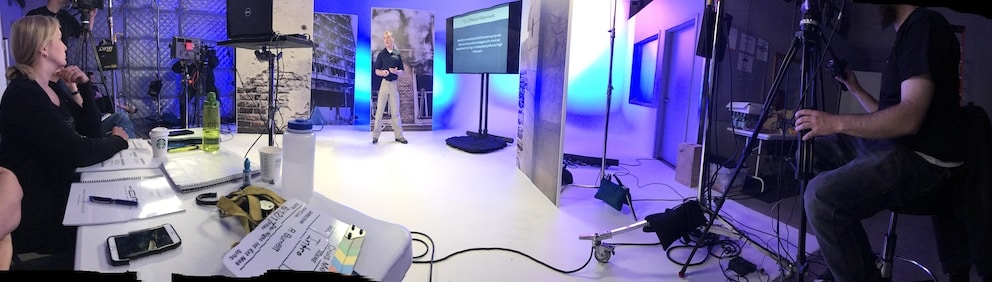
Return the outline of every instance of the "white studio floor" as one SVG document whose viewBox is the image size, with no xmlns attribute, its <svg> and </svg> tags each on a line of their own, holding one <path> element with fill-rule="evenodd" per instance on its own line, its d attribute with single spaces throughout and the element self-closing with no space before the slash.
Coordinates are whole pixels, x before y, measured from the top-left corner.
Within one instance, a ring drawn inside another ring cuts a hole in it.
<svg viewBox="0 0 992 282">
<path fill-rule="evenodd" d="M 569 271 L 579 268 L 590 259 L 591 242 L 578 239 L 580 235 L 598 233 L 636 223 L 627 206 L 620 213 L 594 197 L 595 189 L 570 186 L 564 188 L 557 207 L 542 195 L 517 167 L 515 145 L 489 154 L 470 154 L 446 145 L 444 139 L 465 134 L 465 130 L 447 130 L 404 132 L 410 143 L 405 145 L 392 141 L 392 132 L 383 132 L 379 144 L 372 144 L 367 126 L 325 126 L 317 132 L 316 191 L 334 200 L 377 218 L 402 225 L 411 231 L 426 233 L 436 246 L 435 260 L 468 248 L 504 248 L 517 250 L 560 270 Z M 661 245 L 648 246 L 617 246 L 616 253 L 608 263 L 600 263 L 593 259 L 582 269 L 570 274 L 562 274 L 518 254 L 505 251 L 473 251 L 456 255 L 433 265 L 433 280 L 429 275 L 431 268 L 426 264 L 413 264 L 403 281 L 727 281 L 720 267 L 727 268 L 729 259 L 708 258 L 703 264 L 689 267 L 685 280 L 677 276 L 681 266 L 669 260 Z M 617 174 L 631 190 L 639 219 L 675 207 L 686 197 L 695 197 L 696 191 L 674 181 L 674 169 L 648 157 L 628 158 L 618 158 L 622 166 L 609 168 L 606 173 Z M 794 261 L 798 231 L 781 222 L 780 234 L 789 242 L 774 239 L 776 221 L 729 199 L 720 214 L 739 221 L 735 226 L 752 234 L 752 238 L 777 250 L 787 251 Z M 763 255 L 749 244 L 742 248 L 742 256 L 765 270 L 769 275 L 750 274 L 745 281 L 770 281 L 779 275 L 779 268 L 770 257 Z M 655 234 L 636 230 L 614 236 L 608 243 L 658 243 Z M 599 167 L 571 168 L 576 184 L 593 184 L 599 172 Z M 672 256 L 682 263 L 688 255 L 689 248 L 674 251 Z M 817 250 L 815 238 L 807 236 L 807 254 Z M 426 250 L 422 244 L 413 242 L 413 254 L 418 255 Z M 426 239 L 414 233 L 414 238 Z"/>
</svg>

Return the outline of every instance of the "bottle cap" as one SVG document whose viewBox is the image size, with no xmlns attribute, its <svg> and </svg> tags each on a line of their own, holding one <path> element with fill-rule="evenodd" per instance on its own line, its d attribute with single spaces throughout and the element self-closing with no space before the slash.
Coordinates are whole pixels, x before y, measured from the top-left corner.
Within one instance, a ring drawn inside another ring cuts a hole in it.
<svg viewBox="0 0 992 282">
<path fill-rule="evenodd" d="M 294 119 L 288 123 L 288 128 L 292 130 L 312 130 L 313 125 L 312 124 L 309 120 L 303 119 Z"/>
</svg>

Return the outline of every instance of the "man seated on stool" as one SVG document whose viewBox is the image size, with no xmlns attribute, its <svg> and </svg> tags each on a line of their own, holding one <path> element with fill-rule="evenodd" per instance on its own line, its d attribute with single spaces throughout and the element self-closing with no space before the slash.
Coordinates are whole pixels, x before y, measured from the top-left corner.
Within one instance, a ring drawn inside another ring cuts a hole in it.
<svg viewBox="0 0 992 282">
<path fill-rule="evenodd" d="M 129 114 L 136 113 L 137 109 L 132 106 L 124 104 L 118 101 L 115 103 L 112 96 L 103 94 L 96 82 L 90 85 L 95 94 L 97 106 L 103 114 L 101 118 L 102 122 L 101 127 L 101 131 L 110 133 L 114 126 L 121 127 L 127 133 L 129 138 L 137 138 L 133 123 L 130 118 Z M 87 72 L 90 81 L 94 81 L 94 72 Z M 114 108 L 115 105 L 126 112 L 116 112 Z"/>
<path fill-rule="evenodd" d="M 819 174 L 812 178 L 804 195 L 805 211 L 827 264 L 836 281 L 879 281 L 881 277 L 874 254 L 861 221 L 883 210 L 911 207 L 942 193 L 951 174 L 951 169 L 963 164 L 965 137 L 962 127 L 958 74 L 960 46 L 953 28 L 940 13 L 925 8 L 907 5 L 878 5 L 882 29 L 894 27 L 896 38 L 882 75 L 878 101 L 864 90 L 851 70 L 834 78 L 847 86 L 868 114 L 836 115 L 809 109 L 796 112 L 795 128 L 804 141 L 816 138 L 813 165 Z M 945 272 L 950 273 L 953 282 L 963 273 L 966 282 L 969 265 L 951 266 L 947 263 L 956 259 L 941 256 Z M 978 266 L 979 274 L 989 279 L 988 269 Z M 936 229 L 938 233 L 947 231 Z"/>
</svg>

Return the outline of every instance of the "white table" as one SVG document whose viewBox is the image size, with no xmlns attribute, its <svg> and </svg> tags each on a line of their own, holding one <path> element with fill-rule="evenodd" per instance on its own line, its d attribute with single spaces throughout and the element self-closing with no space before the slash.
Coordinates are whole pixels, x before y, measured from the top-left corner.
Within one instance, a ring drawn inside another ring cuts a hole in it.
<svg viewBox="0 0 992 282">
<path fill-rule="evenodd" d="M 763 193 L 765 189 L 765 182 L 759 175 L 761 161 L 762 157 L 761 154 L 765 141 L 779 141 L 783 142 L 794 141 L 798 138 L 795 134 L 773 133 L 763 133 L 759 132 L 756 137 L 759 140 L 754 152 L 756 152 L 755 164 L 752 175 L 750 177 L 759 181 L 760 185 L 760 192 Z M 749 138 L 751 137 L 754 132 L 747 130 L 728 127 L 727 129 L 735 134 Z"/>
<path fill-rule="evenodd" d="M 193 192 L 179 195 L 186 211 L 168 215 L 114 224 L 83 226 L 78 228 L 75 263 L 75 270 L 110 272 L 137 272 L 138 279 L 145 281 L 172 281 L 171 275 L 175 273 L 190 276 L 211 276 L 215 275 L 234 276 L 223 266 L 222 257 L 246 233 L 235 217 L 220 218 L 216 206 L 198 206 L 194 198 L 200 193 L 213 192 L 223 196 L 239 188 L 241 182 L 232 182 Z M 367 235 L 355 268 L 356 272 L 374 281 L 401 281 L 412 263 L 411 234 L 405 227 L 376 219 L 329 199 L 315 192 L 309 204 L 344 222 L 357 225 L 366 231 Z M 110 236 L 161 225 L 167 223 L 173 224 L 183 243 L 178 248 L 131 261 L 129 265 L 112 266 L 109 261 L 106 240 Z M 248 138 L 248 145 L 257 135 L 252 134 L 234 137 L 238 142 Z M 276 189 L 261 183 L 256 177 L 253 185 Z M 254 162 L 258 155 L 256 146 L 250 155 Z M 223 142 L 222 147 L 233 145 Z M 325 182 L 316 185 L 330 185 Z"/>
</svg>

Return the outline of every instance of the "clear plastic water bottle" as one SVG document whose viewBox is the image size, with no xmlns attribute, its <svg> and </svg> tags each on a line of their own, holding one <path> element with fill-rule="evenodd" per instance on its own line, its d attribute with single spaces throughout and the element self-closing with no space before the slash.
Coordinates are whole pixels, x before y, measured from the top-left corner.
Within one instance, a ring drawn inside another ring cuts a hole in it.
<svg viewBox="0 0 992 282">
<path fill-rule="evenodd" d="M 203 150 L 207 152 L 214 152 L 219 150 L 220 146 L 220 117 L 219 104 L 215 92 L 208 92 L 206 98 L 203 103 L 203 135 L 202 140 Z"/>
<path fill-rule="evenodd" d="M 282 188 L 279 194 L 285 198 L 294 198 L 298 199 L 304 203 L 309 203 L 314 189 L 315 136 L 312 130 L 312 124 L 309 120 L 301 119 L 296 119 L 289 122 L 286 132 L 283 135 L 283 155 L 282 178 Z"/>
</svg>

